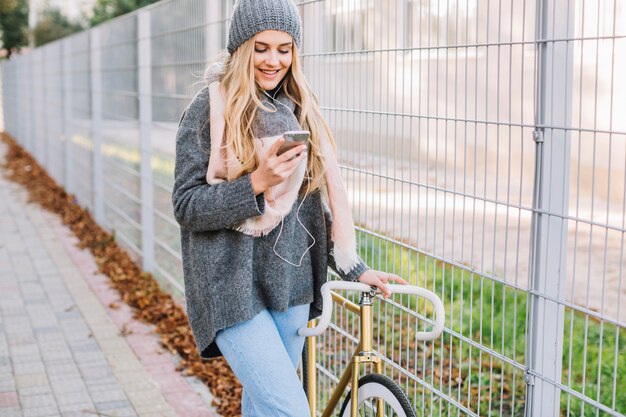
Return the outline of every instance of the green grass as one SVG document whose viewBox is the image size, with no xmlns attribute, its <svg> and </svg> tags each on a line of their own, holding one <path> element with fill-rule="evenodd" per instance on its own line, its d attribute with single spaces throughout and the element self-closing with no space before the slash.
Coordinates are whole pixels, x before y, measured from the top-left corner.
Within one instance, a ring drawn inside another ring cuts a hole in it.
<svg viewBox="0 0 626 417">
<path fill-rule="evenodd" d="M 578 392 L 583 394 L 583 379 L 585 396 L 625 415 L 626 412 L 626 329 L 610 324 L 597 322 L 584 315 L 568 310 L 565 316 L 563 375 L 562 384 L 570 386 Z M 589 405 L 574 397 L 568 398 L 562 394 L 561 407 L 563 416 L 581 416 L 610 415 L 603 412 L 596 414 L 594 407 Z"/>
<path fill-rule="evenodd" d="M 412 283 L 432 290 L 443 299 L 446 309 L 446 328 L 451 330 L 433 343 L 414 343 L 415 330 L 426 330 L 427 326 L 390 307 L 379 312 L 381 322 L 374 322 L 379 335 L 378 350 L 461 405 L 480 415 L 523 416 L 526 390 L 522 368 L 525 364 L 527 293 L 493 281 L 481 275 L 427 257 L 361 232 L 358 236 L 360 255 L 372 268 L 396 273 Z M 626 414 L 626 329 L 610 324 L 597 322 L 576 311 L 565 309 L 562 384 L 619 413 Z M 403 383 L 412 402 L 422 415 L 464 415 L 458 408 L 438 399 L 411 379 L 395 375 Z M 572 396 L 561 393 L 561 416 L 596 416 L 595 408 Z M 173 163 L 166 156 L 157 155 L 152 162 L 154 179 L 171 186 Z M 179 230 L 164 222 L 159 222 L 156 229 L 158 237 L 175 249 L 179 249 Z M 135 149 L 112 149 L 109 156 L 137 171 L 139 167 Z M 431 314 L 430 305 L 412 297 L 396 297 L 395 301 L 426 316 Z M 169 194 L 155 188 L 155 206 L 165 213 L 171 211 Z M 520 365 L 514 366 L 460 339 L 458 334 Z M 346 365 L 343 352 L 335 352 L 336 361 L 332 361 L 333 373 L 338 374 Z M 329 338 L 324 355 L 340 349 L 337 336 Z M 180 266 L 163 253 L 159 258 L 164 268 L 171 264 L 174 269 Z M 132 230 L 124 228 L 119 231 L 132 238 Z M 132 212 L 135 207 L 125 207 L 125 212 Z M 342 350 L 349 351 L 349 343 Z M 136 185 L 121 183 L 125 187 Z"/>
<path fill-rule="evenodd" d="M 476 273 L 444 263 L 361 232 L 358 237 L 360 255 L 372 268 L 396 273 L 414 284 L 430 289 L 443 299 L 446 310 L 446 332 L 435 342 L 415 343 L 415 330 L 427 330 L 428 326 L 422 321 L 417 321 L 396 308 L 382 306 L 375 317 L 375 334 L 380 335 L 375 349 L 462 406 L 482 416 L 522 416 L 524 412 L 526 389 L 524 378 L 526 334 L 527 293 L 497 282 Z M 626 329 L 610 324 L 597 322 L 578 312 L 565 309 L 562 384 L 585 396 L 619 413 L 626 414 Z M 420 415 L 465 415 L 459 407 L 439 398 L 413 380 L 396 373 L 393 378 L 400 381 Z M 561 393 L 561 416 L 596 416 L 595 408 L 569 395 Z M 394 301 L 428 317 L 432 317 L 430 306 L 425 302 L 404 296 L 395 296 Z M 330 338 L 328 343 L 337 344 L 335 338 Z M 336 365 L 337 369 L 345 365 L 345 361 Z"/>
</svg>

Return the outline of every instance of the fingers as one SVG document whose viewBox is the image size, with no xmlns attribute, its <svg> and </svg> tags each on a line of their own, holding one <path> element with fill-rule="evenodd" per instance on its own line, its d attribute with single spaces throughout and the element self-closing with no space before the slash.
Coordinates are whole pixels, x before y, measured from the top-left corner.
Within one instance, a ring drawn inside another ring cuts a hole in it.
<svg viewBox="0 0 626 417">
<path fill-rule="evenodd" d="M 280 147 L 285 141 L 285 139 L 281 136 L 280 138 L 276 140 L 268 150 L 267 154 L 266 155 L 268 158 L 272 156 L 276 156 L 276 154 L 278 151 Z"/>
<path fill-rule="evenodd" d="M 378 283 L 375 284 L 378 289 L 383 295 L 383 296 L 386 300 L 391 294 L 391 292 L 389 286 L 380 279 L 378 279 Z"/>
<path fill-rule="evenodd" d="M 383 272 L 379 272 L 379 277 L 384 283 L 388 283 L 390 281 L 404 285 L 408 285 L 408 282 L 399 276 L 392 274 Z"/>
<path fill-rule="evenodd" d="M 279 156 L 272 156 L 271 153 L 276 151 L 274 149 L 275 145 L 271 145 L 273 146 L 268 150 L 267 159 L 262 162 L 263 167 L 262 167 L 264 178 L 266 178 L 269 186 L 274 186 L 283 182 L 293 173 L 298 166 L 307 156 L 307 152 L 301 151 L 299 155 L 295 156 L 300 147 L 290 150 Z M 282 161 L 282 157 L 287 154 L 291 154 L 292 160 Z M 277 142 L 281 142 L 280 138 Z"/>
<path fill-rule="evenodd" d="M 408 285 L 408 282 L 399 276 L 390 274 L 388 278 L 388 280 L 404 285 Z"/>
<path fill-rule="evenodd" d="M 379 287 L 379 289 L 382 293 L 383 294 L 383 298 L 386 299 L 390 297 L 391 296 L 391 292 L 388 286 L 383 284 L 383 285 Z"/>
<path fill-rule="evenodd" d="M 277 157 L 278 158 L 278 162 L 281 163 L 288 161 L 295 156 L 304 152 L 308 149 L 306 145 L 299 145 L 285 152 Z"/>
<path fill-rule="evenodd" d="M 407 281 L 397 275 L 379 272 L 377 277 L 380 284 L 376 284 L 376 285 L 383 295 L 386 300 L 391 294 L 391 291 L 388 285 L 389 281 L 403 285 L 407 285 L 408 283 Z"/>
<path fill-rule="evenodd" d="M 294 169 L 298 166 L 303 159 L 306 159 L 307 155 L 306 149 L 305 151 L 301 152 L 293 157 L 292 158 L 291 160 L 286 161 L 283 165 L 284 169 L 289 172 L 289 176 Z"/>
<path fill-rule="evenodd" d="M 370 286 L 376 287 L 377 291 L 381 292 L 386 299 L 390 293 L 389 289 L 381 279 L 378 271 L 371 270 L 367 270 L 359 276 L 358 281 L 362 283 L 366 284 Z"/>
<path fill-rule="evenodd" d="M 292 156 L 292 159 L 278 164 L 274 170 L 275 174 L 283 181 L 287 179 L 295 170 L 299 165 L 307 156 L 307 152 L 302 152 L 298 155 Z M 281 155 L 279 158 L 283 156 Z"/>
<path fill-rule="evenodd" d="M 392 274 L 380 271 L 368 270 L 361 275 L 358 279 L 360 282 L 376 287 L 378 291 L 382 294 L 385 299 L 389 298 L 391 294 L 391 287 L 388 285 L 390 281 L 396 283 L 404 285 L 410 284 L 408 282 L 399 276 Z"/>
</svg>

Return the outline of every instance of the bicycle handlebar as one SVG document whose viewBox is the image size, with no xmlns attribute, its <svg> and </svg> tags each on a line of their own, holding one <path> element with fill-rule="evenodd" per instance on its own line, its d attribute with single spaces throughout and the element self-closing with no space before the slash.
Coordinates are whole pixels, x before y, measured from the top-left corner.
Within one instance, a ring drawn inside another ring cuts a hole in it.
<svg viewBox="0 0 626 417">
<path fill-rule="evenodd" d="M 365 292 L 369 292 L 372 287 L 364 283 L 335 280 L 327 282 L 321 286 L 321 291 L 323 302 L 323 310 L 317 326 L 313 328 L 303 327 L 298 330 L 298 335 L 308 337 L 317 336 L 324 332 L 328 326 L 330 322 L 332 311 L 332 297 L 330 293 L 333 290 L 347 290 Z M 390 293 L 410 294 L 422 297 L 430 301 L 433 305 L 435 310 L 434 327 L 432 331 L 428 332 L 417 332 L 416 336 L 416 340 L 420 341 L 433 340 L 438 337 L 442 333 L 445 320 L 445 310 L 442 302 L 438 296 L 430 291 L 420 287 L 409 285 L 399 285 L 389 284 Z"/>
</svg>

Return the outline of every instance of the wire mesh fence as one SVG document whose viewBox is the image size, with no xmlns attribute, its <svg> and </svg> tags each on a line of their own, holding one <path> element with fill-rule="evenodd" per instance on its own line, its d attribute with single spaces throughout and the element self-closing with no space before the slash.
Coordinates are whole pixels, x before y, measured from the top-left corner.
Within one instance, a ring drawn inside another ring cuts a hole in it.
<svg viewBox="0 0 626 417">
<path fill-rule="evenodd" d="M 427 304 L 402 296 L 378 301 L 375 319 L 376 348 L 385 362 L 385 373 L 403 385 L 419 415 L 626 416 L 626 286 L 625 279 L 626 167 L 626 6 L 623 0 L 452 1 L 414 0 L 316 0 L 296 2 L 303 18 L 304 42 L 301 50 L 306 74 L 332 127 L 357 227 L 360 254 L 370 266 L 397 274 L 440 295 L 446 307 L 447 319 L 445 334 L 436 342 L 416 343 L 414 336 L 431 313 Z M 166 0 L 2 63 L 2 92 L 5 130 L 27 147 L 70 192 L 174 293 L 182 293 L 179 231 L 170 206 L 176 129 L 179 115 L 200 87 L 203 69 L 225 45 L 232 0 Z M 319 404 L 325 401 L 356 346 L 357 325 L 352 313 L 337 309 L 332 329 L 318 341 Z"/>
</svg>

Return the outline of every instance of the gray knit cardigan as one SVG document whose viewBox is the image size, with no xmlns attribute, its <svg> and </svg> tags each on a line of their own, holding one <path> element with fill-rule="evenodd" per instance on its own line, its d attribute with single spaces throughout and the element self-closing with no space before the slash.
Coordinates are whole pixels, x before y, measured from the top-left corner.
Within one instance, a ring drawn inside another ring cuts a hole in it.
<svg viewBox="0 0 626 417">
<path fill-rule="evenodd" d="M 293 266 L 279 258 L 272 250 L 278 236 L 279 226 L 265 236 L 255 238 L 231 229 L 237 222 L 264 213 L 265 202 L 263 193 L 255 197 L 249 174 L 232 181 L 209 186 L 205 178 L 209 158 L 210 142 L 208 122 L 209 106 L 208 88 L 204 87 L 194 98 L 181 117 L 176 139 L 175 181 L 172 197 L 175 217 L 181 228 L 182 255 L 187 314 L 201 358 L 222 356 L 214 341 L 217 331 L 250 319 L 265 308 L 284 311 L 290 306 L 311 303 L 310 318 L 318 317 L 322 308 L 320 288 L 327 279 L 327 267 L 336 268 L 331 254 L 330 227 L 331 219 L 318 191 L 308 194 L 300 210 L 299 218 L 315 238 L 315 244 L 304 258 L 300 267 Z M 301 129 L 294 114 L 295 105 L 284 93 L 275 98 L 286 106 L 276 104 L 277 111 L 272 113 L 259 110 L 253 124 L 255 137 L 275 136 L 287 130 Z M 283 231 L 275 250 L 283 257 L 296 264 L 312 240 L 296 219 L 296 210 L 301 200 L 299 198 L 292 210 L 284 219 Z M 355 280 L 368 268 L 362 260 L 348 275 L 339 274 L 343 280 Z"/>
</svg>

